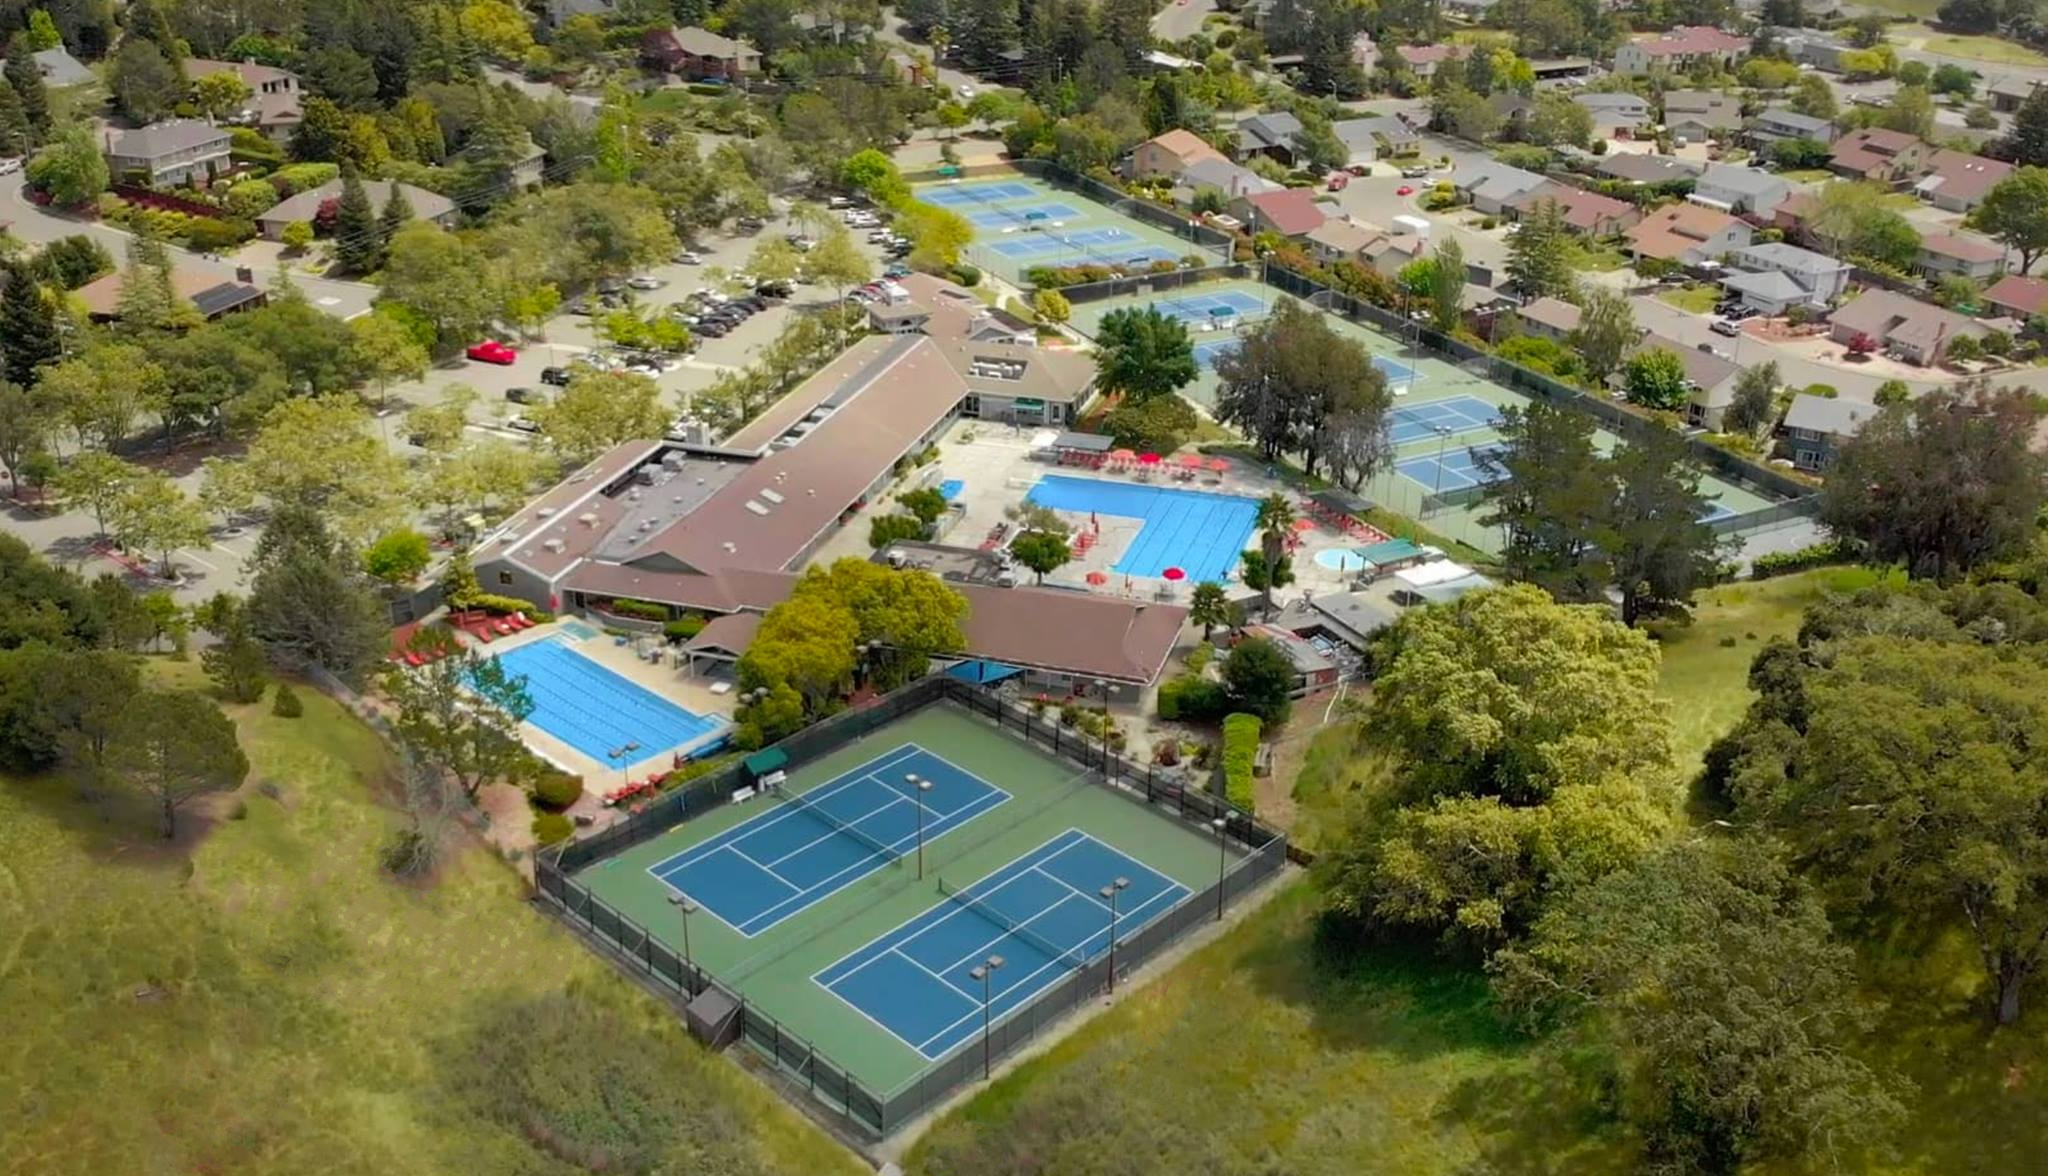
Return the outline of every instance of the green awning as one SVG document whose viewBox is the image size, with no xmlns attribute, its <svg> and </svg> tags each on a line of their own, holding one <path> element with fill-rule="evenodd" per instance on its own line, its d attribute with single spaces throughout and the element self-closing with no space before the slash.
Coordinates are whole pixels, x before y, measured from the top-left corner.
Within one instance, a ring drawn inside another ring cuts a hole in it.
<svg viewBox="0 0 2048 1176">
<path fill-rule="evenodd" d="M 945 165 L 937 169 L 937 174 L 942 177 L 956 177 L 962 175 L 962 169 L 954 165 Z"/>
<path fill-rule="evenodd" d="M 778 747 L 770 747 L 757 752 L 747 757 L 743 762 L 745 769 L 751 778 L 757 781 L 774 772 L 785 768 L 788 763 L 787 753 Z"/>
</svg>

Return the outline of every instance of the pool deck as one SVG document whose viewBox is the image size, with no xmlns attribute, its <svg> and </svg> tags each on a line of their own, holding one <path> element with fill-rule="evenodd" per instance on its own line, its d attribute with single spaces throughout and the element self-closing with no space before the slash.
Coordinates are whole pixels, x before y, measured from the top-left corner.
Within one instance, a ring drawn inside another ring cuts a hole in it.
<svg viewBox="0 0 2048 1176">
<path fill-rule="evenodd" d="M 720 727 L 684 747 L 688 748 L 721 738 L 730 732 L 734 696 L 714 694 L 710 689 L 715 679 L 690 676 L 685 670 L 648 662 L 634 656 L 634 643 L 619 647 L 608 634 L 578 642 L 559 624 L 548 624 L 495 640 L 487 646 L 470 643 L 482 655 L 500 654 L 553 637 L 562 637 L 577 653 L 693 713 L 720 721 Z M 672 752 L 666 749 L 623 767 L 594 759 L 534 724 L 521 723 L 521 738 L 531 750 L 556 766 L 582 776 L 592 792 L 612 792 L 628 780 L 668 771 L 672 765 Z M 639 640 L 643 649 L 662 639 L 650 636 Z"/>
</svg>

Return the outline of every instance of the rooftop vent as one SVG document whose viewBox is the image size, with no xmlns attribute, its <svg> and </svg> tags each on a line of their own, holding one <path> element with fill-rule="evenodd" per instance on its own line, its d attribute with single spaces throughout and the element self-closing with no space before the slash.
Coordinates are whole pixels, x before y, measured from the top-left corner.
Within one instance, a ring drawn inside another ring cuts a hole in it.
<svg viewBox="0 0 2048 1176">
<path fill-rule="evenodd" d="M 772 489 L 764 489 L 760 491 L 760 497 L 770 503 L 775 504 L 780 504 L 785 501 L 784 496 Z M 781 480 L 781 475 L 778 475 L 778 480 Z"/>
<path fill-rule="evenodd" d="M 767 516 L 771 513 L 770 508 L 756 500 L 750 499 L 745 502 L 745 509 L 759 516 Z"/>
<path fill-rule="evenodd" d="M 539 518 L 544 519 L 551 517 L 556 513 L 556 508 L 549 506 L 543 506 L 536 509 L 536 514 Z"/>
<path fill-rule="evenodd" d="M 586 526 L 595 526 L 599 520 L 599 515 L 595 512 L 585 512 L 579 516 L 577 521 Z"/>
<path fill-rule="evenodd" d="M 565 547 L 565 543 L 559 538 L 549 538 L 543 542 L 542 546 L 548 551 L 558 553 L 564 551 Z"/>
</svg>

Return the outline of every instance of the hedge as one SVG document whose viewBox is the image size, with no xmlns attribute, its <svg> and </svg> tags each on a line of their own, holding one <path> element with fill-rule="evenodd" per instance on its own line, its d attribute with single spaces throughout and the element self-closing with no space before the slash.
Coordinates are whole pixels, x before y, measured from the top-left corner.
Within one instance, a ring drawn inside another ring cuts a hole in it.
<svg viewBox="0 0 2048 1176">
<path fill-rule="evenodd" d="M 650 602 L 631 599 L 614 599 L 602 606 L 607 611 L 619 616 L 667 622 L 670 618 L 671 614 L 668 606 Z"/>
<path fill-rule="evenodd" d="M 671 642 L 683 642 L 694 638 L 702 631 L 707 622 L 703 617 L 692 614 L 667 622 L 664 626 L 664 635 Z"/>
<path fill-rule="evenodd" d="M 574 805 L 583 795 L 585 787 L 582 777 L 564 772 L 550 771 L 540 776 L 534 781 L 531 791 L 531 800 L 536 807 L 546 811 L 560 812 Z"/>
<path fill-rule="evenodd" d="M 534 816 L 531 828 L 538 844 L 543 846 L 552 845 L 570 838 L 574 833 L 574 825 L 571 819 L 558 813 L 541 812 Z"/>
<path fill-rule="evenodd" d="M 1248 812 L 1255 808 L 1254 769 L 1263 722 L 1256 715 L 1235 713 L 1224 718 L 1222 725 L 1223 742 L 1222 759 L 1226 797 L 1231 803 Z"/>
<path fill-rule="evenodd" d="M 1224 714 L 1228 706 L 1226 691 L 1222 683 L 1189 673 L 1176 676 L 1161 684 L 1157 694 L 1158 717 L 1166 721 L 1211 722 Z"/>
<path fill-rule="evenodd" d="M 1834 539 L 1788 552 L 1764 554 L 1754 559 L 1751 566 L 1751 578 L 1759 580 L 1793 573 L 1826 565 L 1852 562 L 1859 558 L 1859 547 L 1850 539 Z"/>
<path fill-rule="evenodd" d="M 478 609 L 500 615 L 515 613 L 523 613 L 531 619 L 543 623 L 553 619 L 553 615 L 521 598 L 485 593 L 478 593 L 464 600 L 459 607 L 466 609 Z"/>
</svg>

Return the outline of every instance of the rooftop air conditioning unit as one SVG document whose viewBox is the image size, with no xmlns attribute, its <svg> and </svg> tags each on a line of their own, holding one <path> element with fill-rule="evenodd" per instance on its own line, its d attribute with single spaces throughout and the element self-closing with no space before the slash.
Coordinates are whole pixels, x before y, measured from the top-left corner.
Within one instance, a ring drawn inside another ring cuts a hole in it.
<svg viewBox="0 0 2048 1176">
<path fill-rule="evenodd" d="M 549 538 L 543 542 L 543 547 L 550 552 L 561 553 L 565 548 L 565 543 L 560 538 Z"/>
<path fill-rule="evenodd" d="M 749 512 L 765 517 L 771 514 L 770 508 L 756 500 L 750 499 L 743 504 Z"/>
<path fill-rule="evenodd" d="M 596 512 L 585 512 L 578 516 L 578 522 L 586 526 L 594 526 L 599 521 L 599 517 Z"/>
<path fill-rule="evenodd" d="M 772 489 L 764 489 L 760 493 L 760 497 L 764 500 L 772 504 L 780 504 L 785 501 L 784 496 Z"/>
<path fill-rule="evenodd" d="M 544 519 L 551 517 L 556 513 L 555 507 L 543 506 L 536 509 L 536 514 L 539 518 Z"/>
</svg>

